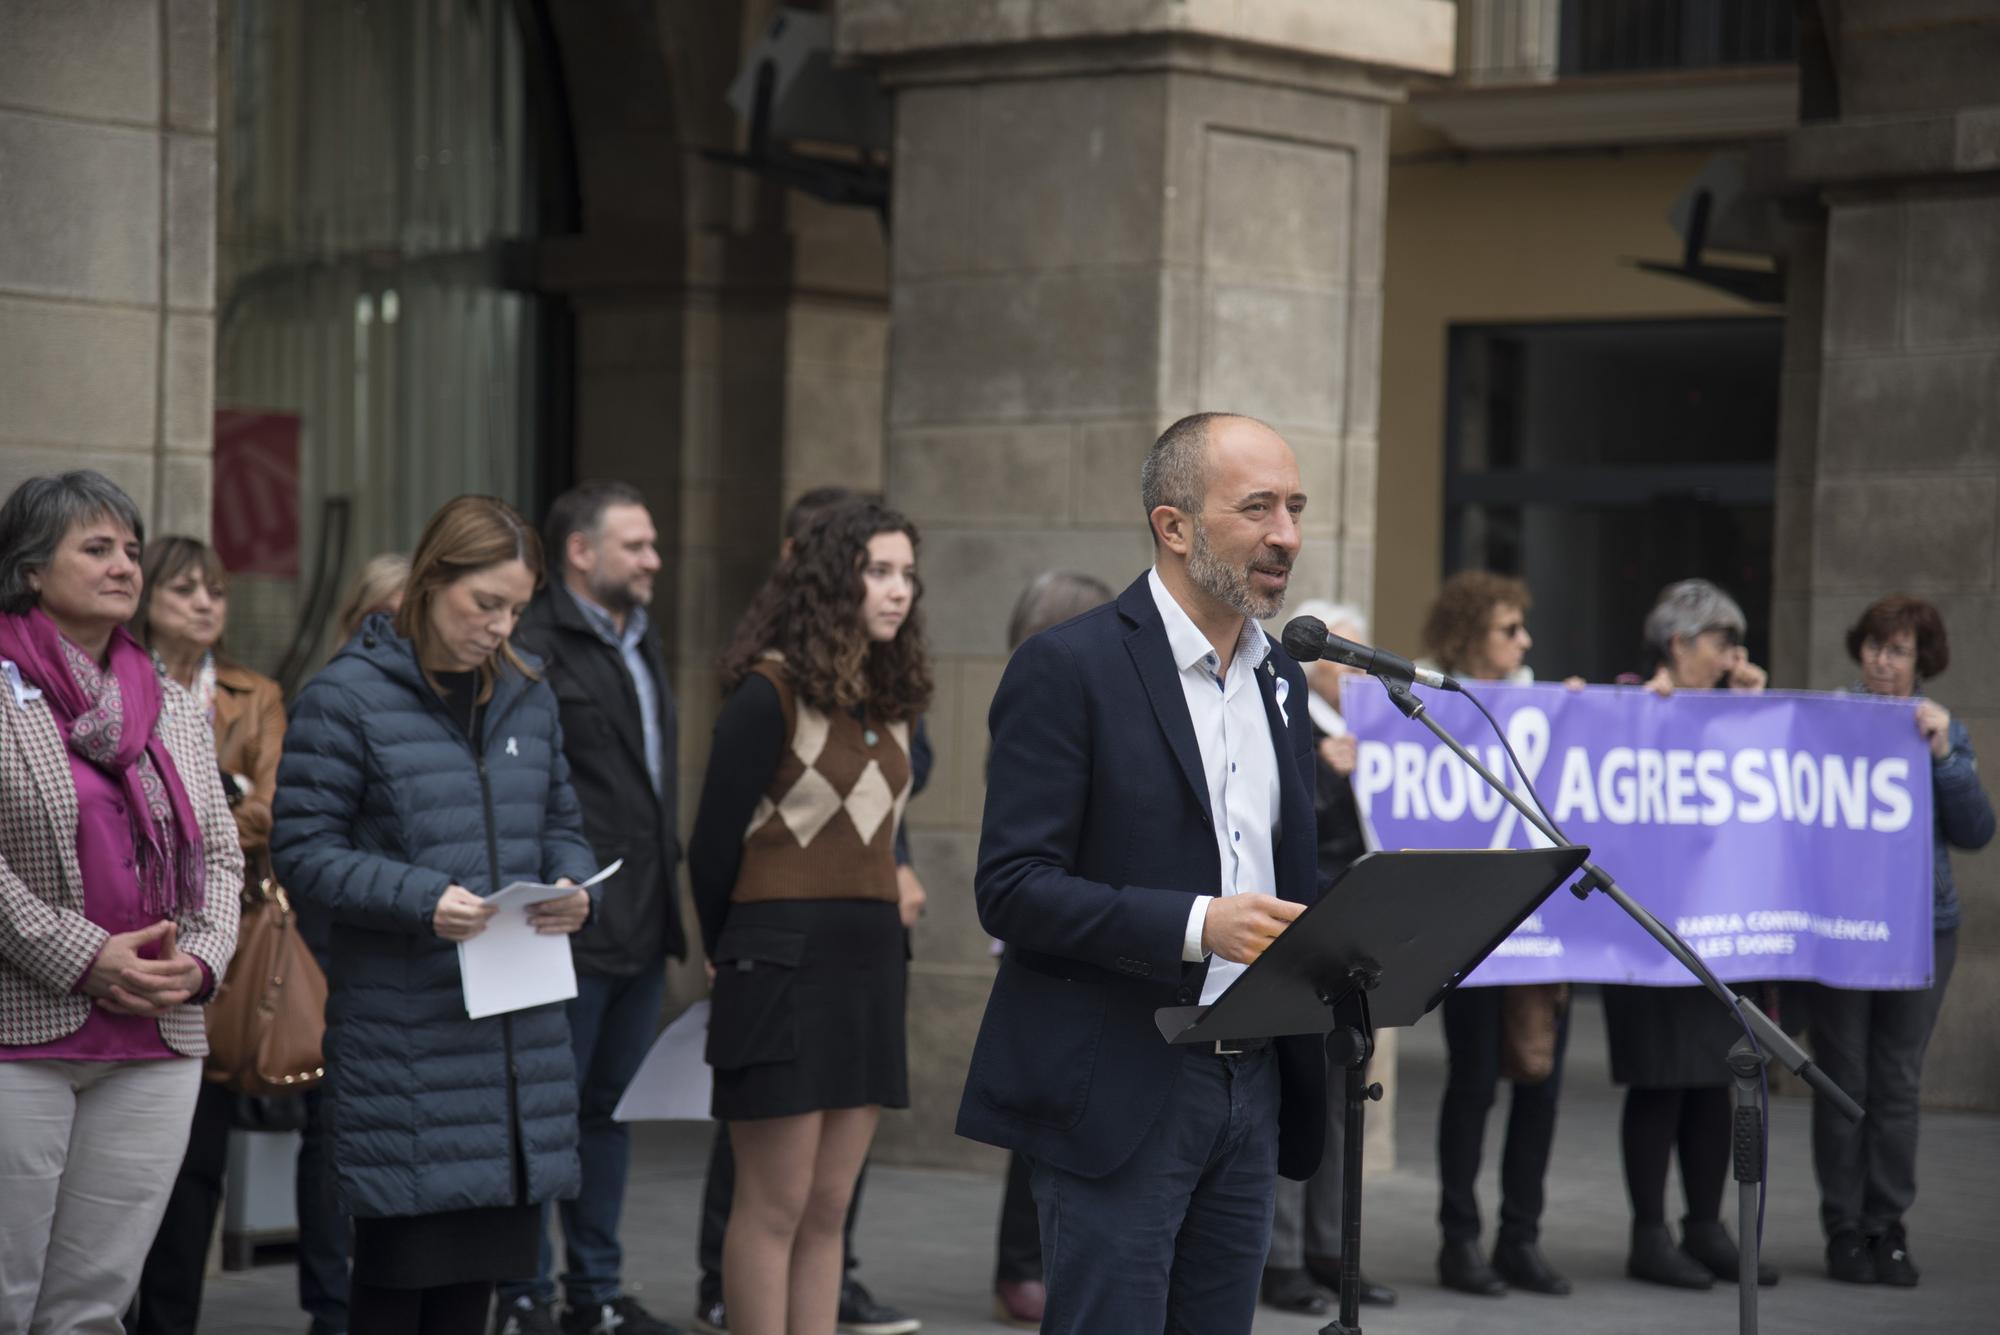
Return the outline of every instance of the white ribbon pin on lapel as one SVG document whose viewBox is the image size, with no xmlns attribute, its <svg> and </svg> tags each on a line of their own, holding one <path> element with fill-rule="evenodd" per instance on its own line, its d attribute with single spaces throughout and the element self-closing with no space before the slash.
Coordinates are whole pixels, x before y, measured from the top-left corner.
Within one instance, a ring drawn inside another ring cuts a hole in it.
<svg viewBox="0 0 2000 1335">
<path fill-rule="evenodd" d="M 1274 686 L 1275 696 L 1275 703 L 1284 725 L 1289 728 L 1289 718 L 1286 706 L 1289 694 L 1289 681 L 1285 677 L 1275 676 Z"/>
<path fill-rule="evenodd" d="M 23 679 L 16 664 L 10 660 L 0 661 L 0 673 L 3 673 L 11 690 L 16 707 L 25 710 L 29 704 L 42 698 L 42 691 L 38 688 L 29 686 Z"/>
<path fill-rule="evenodd" d="M 510 736 L 507 741 L 505 749 L 507 755 L 518 757 L 519 753 L 516 737 Z"/>
</svg>

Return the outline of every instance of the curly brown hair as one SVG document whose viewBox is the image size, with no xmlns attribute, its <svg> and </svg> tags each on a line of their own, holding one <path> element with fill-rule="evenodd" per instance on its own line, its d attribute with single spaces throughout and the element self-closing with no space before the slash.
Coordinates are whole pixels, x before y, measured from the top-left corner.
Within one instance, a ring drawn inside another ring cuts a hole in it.
<svg viewBox="0 0 2000 1335">
<path fill-rule="evenodd" d="M 1420 637 L 1427 650 L 1446 672 L 1462 672 L 1470 666 L 1489 629 L 1488 623 L 1494 607 L 1504 604 L 1519 608 L 1525 614 L 1533 604 L 1527 585 L 1520 579 L 1479 570 L 1465 570 L 1452 575 L 1443 582 L 1426 618 Z"/>
<path fill-rule="evenodd" d="M 1859 663 L 1863 642 L 1871 639 L 1884 645 L 1902 630 L 1912 632 L 1916 653 L 1915 671 L 1919 679 L 1928 680 L 1941 675 L 1950 663 L 1949 642 L 1942 616 L 1931 602 L 1911 595 L 1893 594 L 1879 599 L 1868 607 L 1847 633 L 1846 646 L 1851 657 Z"/>
<path fill-rule="evenodd" d="M 893 641 L 878 642 L 868 638 L 861 621 L 868 542 L 879 533 L 905 533 L 915 551 L 921 545 L 918 530 L 905 516 L 872 501 L 858 500 L 814 515 L 788 555 L 756 593 L 719 661 L 723 690 L 729 693 L 771 652 L 782 655 L 799 698 L 821 712 L 862 707 L 870 718 L 888 722 L 913 720 L 927 708 L 934 687 L 921 620 L 922 580 L 914 586 L 910 612 Z"/>
</svg>

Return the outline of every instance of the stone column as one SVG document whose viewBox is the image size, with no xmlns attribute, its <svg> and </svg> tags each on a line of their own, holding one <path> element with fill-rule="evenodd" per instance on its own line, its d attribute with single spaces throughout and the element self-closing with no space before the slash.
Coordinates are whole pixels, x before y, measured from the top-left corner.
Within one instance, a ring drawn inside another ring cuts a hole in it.
<svg viewBox="0 0 2000 1335">
<path fill-rule="evenodd" d="M 1050 566 L 1086 571 L 1121 590 L 1152 558 L 1137 487 L 1140 461 L 1159 429 L 1188 412 L 1226 408 L 1267 419 L 1294 444 L 1311 501 L 1293 598 L 1331 594 L 1366 606 L 1373 583 L 1375 462 L 1387 110 L 1410 71 L 1450 72 L 1455 14 L 1437 0 L 1081 0 L 988 7 L 945 0 L 844 0 L 837 37 L 843 57 L 873 62 L 896 94 L 886 486 L 889 499 L 918 520 L 940 694 L 930 718 L 940 760 L 929 790 L 912 809 L 913 853 L 932 905 L 918 932 L 909 1012 L 915 1116 L 884 1127 L 885 1153 L 942 1163 L 975 1153 L 950 1128 L 994 966 L 970 896 L 983 794 L 987 707 L 1006 658 L 1005 620 L 1021 588 Z"/>
<path fill-rule="evenodd" d="M 208 534 L 213 390 L 217 26 L 214 0 L 11 0 L 0 7 L 0 495 L 29 475 L 88 465 L 102 470 L 131 492 L 153 529 Z"/>
<path fill-rule="evenodd" d="M 1953 666 L 1929 691 L 1968 726 L 1991 774 L 2000 747 L 2000 541 L 2000 133 L 1993 70 L 2000 61 L 2000 0 L 1842 0 L 1823 48 L 1806 47 L 1807 76 L 1817 73 L 1832 96 L 1811 107 L 1790 145 L 1790 172 L 1814 202 L 1818 215 L 1801 229 L 1793 260 L 1781 447 L 1774 641 L 1780 680 L 1829 690 L 1849 685 L 1858 675 L 1843 646 L 1844 633 L 1868 602 L 1892 591 L 1921 595 L 1938 604 L 1949 628 Z M 2000 861 L 1990 852 L 1954 857 L 1965 914 L 1957 966 L 1926 1066 L 1926 1099 L 1954 1106 L 2000 1107 L 2000 1074 L 1991 1060 L 1990 1010 L 2000 991 L 2000 933 L 1990 908 L 2000 899 Z"/>
</svg>

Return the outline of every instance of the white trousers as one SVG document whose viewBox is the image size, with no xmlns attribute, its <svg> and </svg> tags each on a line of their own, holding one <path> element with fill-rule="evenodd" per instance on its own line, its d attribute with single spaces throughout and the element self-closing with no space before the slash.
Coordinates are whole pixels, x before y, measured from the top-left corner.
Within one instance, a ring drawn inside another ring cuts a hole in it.
<svg viewBox="0 0 2000 1335">
<path fill-rule="evenodd" d="M 122 1335 L 122 1323 L 184 1156 L 203 1064 L 195 1058 L 120 1062 L 0 1061 L 0 1332 L 25 1335 Z"/>
</svg>

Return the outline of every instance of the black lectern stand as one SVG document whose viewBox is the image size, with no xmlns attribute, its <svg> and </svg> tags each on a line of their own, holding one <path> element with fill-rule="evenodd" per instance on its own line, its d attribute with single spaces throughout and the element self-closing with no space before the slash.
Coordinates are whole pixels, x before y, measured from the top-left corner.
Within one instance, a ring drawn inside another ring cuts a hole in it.
<svg viewBox="0 0 2000 1335">
<path fill-rule="evenodd" d="M 1381 1098 L 1380 1086 L 1365 1083 L 1377 1025 L 1412 1025 L 1494 950 L 1535 908 L 1583 865 L 1589 850 L 1577 848 L 1373 853 L 1353 863 L 1212 1005 L 1158 1009 L 1155 1020 L 1168 1042 L 1185 1043 L 1330 1033 L 1329 1058 L 1345 1065 L 1343 1213 L 1344 1250 L 1340 1317 L 1320 1335 L 1358 1335 L 1361 1169 L 1365 1101 Z"/>
</svg>

